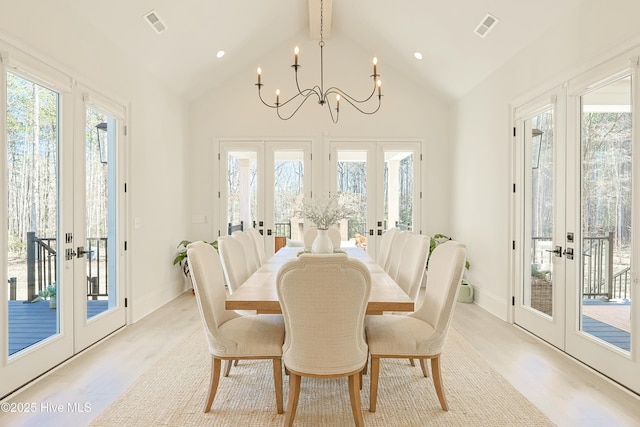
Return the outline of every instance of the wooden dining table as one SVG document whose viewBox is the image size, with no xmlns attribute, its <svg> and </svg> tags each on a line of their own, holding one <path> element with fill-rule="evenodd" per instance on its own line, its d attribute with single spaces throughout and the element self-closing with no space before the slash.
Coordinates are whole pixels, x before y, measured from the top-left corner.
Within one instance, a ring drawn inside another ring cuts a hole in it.
<svg viewBox="0 0 640 427">
<path fill-rule="evenodd" d="M 259 314 L 266 314 L 281 313 L 281 309 L 277 294 L 276 281 L 278 271 L 283 264 L 289 260 L 294 258 L 302 251 L 302 247 L 283 247 L 270 258 L 255 272 L 232 294 L 227 297 L 225 307 L 230 310 L 254 310 Z M 386 311 L 397 312 L 409 312 L 414 311 L 414 302 L 397 284 L 375 261 L 367 252 L 357 247 L 340 248 L 345 251 L 348 257 L 357 259 L 363 262 L 370 272 L 372 285 L 366 314 L 381 314 Z"/>
</svg>

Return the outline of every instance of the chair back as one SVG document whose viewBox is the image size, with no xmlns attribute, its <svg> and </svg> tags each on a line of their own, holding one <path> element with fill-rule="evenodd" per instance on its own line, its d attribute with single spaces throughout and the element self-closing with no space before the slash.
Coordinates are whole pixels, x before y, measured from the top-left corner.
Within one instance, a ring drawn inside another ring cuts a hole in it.
<svg viewBox="0 0 640 427">
<path fill-rule="evenodd" d="M 389 257 L 387 268 L 387 272 L 392 279 L 396 280 L 399 271 L 403 253 L 404 246 L 407 240 L 412 233 L 408 231 L 402 231 L 396 235 L 392 242 Z"/>
<path fill-rule="evenodd" d="M 429 252 L 430 240 L 427 236 L 415 234 L 410 234 L 403 248 L 402 253 L 400 267 L 397 274 L 396 279 L 397 284 L 404 290 L 406 294 L 416 302 L 425 271 Z"/>
<path fill-rule="evenodd" d="M 236 239 L 241 243 L 244 253 L 244 260 L 246 264 L 248 273 L 253 274 L 260 266 L 253 238 L 245 232 L 241 231 L 236 231 L 232 233 L 232 237 Z"/>
<path fill-rule="evenodd" d="M 200 314 L 210 352 L 216 355 L 221 348 L 234 348 L 235 344 L 229 343 L 219 332 L 219 326 L 231 319 L 241 316 L 234 311 L 225 309 L 226 293 L 222 266 L 218 253 L 210 244 L 200 241 L 187 245 L 187 257 L 199 312 Z"/>
<path fill-rule="evenodd" d="M 333 226 L 328 228 L 328 235 L 331 240 L 334 249 L 337 249 L 341 247 L 341 234 L 339 228 Z"/>
<path fill-rule="evenodd" d="M 380 244 L 376 259 L 379 266 L 386 270 L 389 258 L 392 243 L 394 239 L 399 231 L 397 228 L 392 228 L 384 232 L 380 241 Z"/>
<path fill-rule="evenodd" d="M 257 258 L 260 266 L 264 264 L 267 259 L 265 251 L 264 242 L 264 237 L 259 231 L 254 228 L 250 228 L 246 231 L 252 238 L 255 246 Z"/>
<path fill-rule="evenodd" d="M 223 236 L 218 239 L 218 247 L 225 277 L 230 293 L 234 293 L 250 276 L 245 259 L 245 252 L 240 241 L 232 236 Z"/>
<path fill-rule="evenodd" d="M 362 368 L 367 360 L 368 348 L 364 338 L 364 319 L 371 288 L 371 279 L 369 271 L 361 261 L 350 259 L 344 254 L 315 255 L 311 254 L 305 254 L 284 264 L 279 271 L 277 277 L 277 289 L 285 323 L 285 342 L 283 348 L 283 359 L 287 368 L 299 373 L 330 376 L 354 372 Z"/>
<path fill-rule="evenodd" d="M 409 315 L 420 319 L 426 322 L 434 328 L 434 333 L 430 339 L 430 349 L 435 353 L 439 352 L 444 344 L 455 306 L 456 299 L 465 266 L 466 256 L 466 249 L 464 245 L 458 242 L 451 240 L 437 246 L 430 257 L 424 298 L 419 308 Z"/>
<path fill-rule="evenodd" d="M 304 231 L 304 249 L 308 251 L 309 249 L 310 251 L 317 234 L 317 227 L 311 227 Z"/>
</svg>

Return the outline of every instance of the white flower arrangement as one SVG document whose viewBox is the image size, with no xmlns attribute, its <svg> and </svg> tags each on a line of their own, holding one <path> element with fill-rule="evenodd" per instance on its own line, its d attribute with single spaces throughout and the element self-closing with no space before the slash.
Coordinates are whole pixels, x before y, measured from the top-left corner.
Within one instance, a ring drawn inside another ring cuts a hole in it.
<svg viewBox="0 0 640 427">
<path fill-rule="evenodd" d="M 356 211 L 349 202 L 344 200 L 344 196 L 338 194 L 328 197 L 322 197 L 315 199 L 304 199 L 302 209 L 302 217 L 314 223 L 318 229 L 327 229 L 331 226 L 336 224 L 341 220 L 350 216 L 354 215 Z"/>
</svg>

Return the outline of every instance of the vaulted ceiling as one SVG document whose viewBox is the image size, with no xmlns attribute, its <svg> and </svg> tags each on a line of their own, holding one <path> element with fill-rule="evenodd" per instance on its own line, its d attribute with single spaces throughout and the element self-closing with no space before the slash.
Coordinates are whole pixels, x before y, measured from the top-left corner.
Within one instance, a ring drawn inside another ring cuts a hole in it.
<svg viewBox="0 0 640 427">
<path fill-rule="evenodd" d="M 325 0 L 325 10 L 330 6 L 330 31 L 340 33 L 379 57 L 382 63 L 391 63 L 414 79 L 434 88 L 453 100 L 464 95 L 559 20 L 569 18 L 571 11 L 583 0 L 438 0 L 333 0 L 329 6 Z M 310 18 L 309 7 L 315 8 L 319 0 L 224 1 L 214 0 L 137 0 L 133 1 L 65 0 L 84 19 L 181 95 L 191 99 L 204 90 L 216 87 L 245 68 L 254 69 L 258 59 L 298 37 L 309 37 Z M 473 32 L 488 13 L 500 20 L 483 39 Z M 157 34 L 143 17 L 153 9 L 167 27 L 163 33 Z M 414 59 L 414 52 L 422 52 L 423 60 Z M 227 54 L 217 59 L 216 53 L 222 49 Z"/>
</svg>

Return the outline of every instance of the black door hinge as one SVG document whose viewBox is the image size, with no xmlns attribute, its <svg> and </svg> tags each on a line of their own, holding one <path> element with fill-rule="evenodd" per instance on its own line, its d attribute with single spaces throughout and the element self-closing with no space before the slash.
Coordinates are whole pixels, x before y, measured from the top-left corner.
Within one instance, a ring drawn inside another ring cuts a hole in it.
<svg viewBox="0 0 640 427">
<path fill-rule="evenodd" d="M 512 296 L 512 306 L 515 306 L 515 296 Z"/>
<path fill-rule="evenodd" d="M 124 307 L 127 308 L 128 306 L 128 300 L 126 297 L 124 300 Z"/>
</svg>

